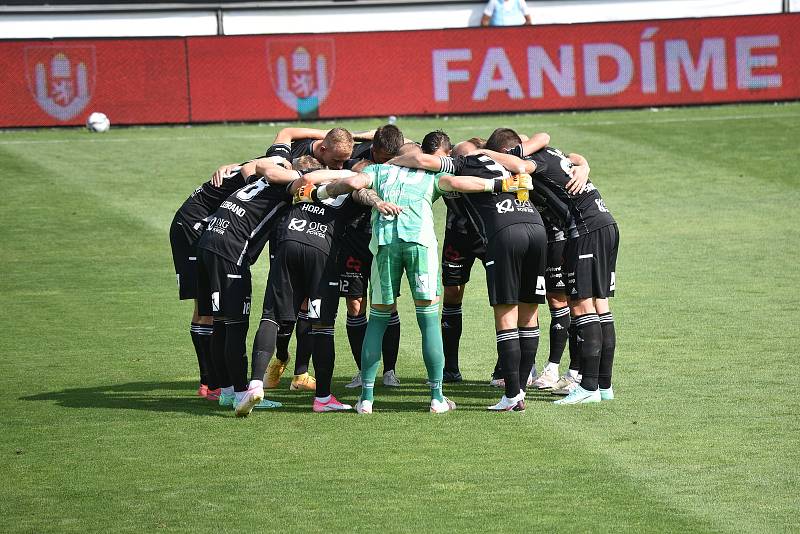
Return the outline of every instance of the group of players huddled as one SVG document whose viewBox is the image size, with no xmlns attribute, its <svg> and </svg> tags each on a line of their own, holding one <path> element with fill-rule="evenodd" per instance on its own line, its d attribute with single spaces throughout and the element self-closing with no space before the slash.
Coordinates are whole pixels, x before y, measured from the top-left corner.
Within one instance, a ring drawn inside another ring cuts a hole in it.
<svg viewBox="0 0 800 534">
<path fill-rule="evenodd" d="M 442 382 L 462 382 L 459 361 L 463 295 L 476 257 L 484 263 L 490 305 L 494 312 L 498 358 L 489 384 L 505 389 L 501 400 L 487 409 L 497 411 L 524 411 L 526 390 L 532 387 L 564 396 L 556 404 L 573 404 L 613 400 L 611 380 L 616 334 L 607 298 L 614 296 L 619 229 L 590 177 L 585 157 L 553 148 L 546 133 L 525 136 L 507 128 L 498 128 L 485 140 L 477 136 L 454 145 L 444 131 L 429 132 L 419 144 L 405 138 L 397 126 L 389 124 L 372 131 L 353 134 L 344 129 L 284 128 L 263 156 L 240 164 L 223 165 L 191 195 L 176 213 L 169 231 L 180 298 L 196 300 L 190 331 L 200 369 L 199 395 L 234 409 L 237 416 L 247 416 L 253 409 L 281 407 L 264 397 L 264 389 L 276 388 L 289 362 L 288 344 L 293 331 L 298 338 L 291 389 L 314 391 L 314 412 L 352 410 L 330 394 L 335 359 L 334 326 L 341 295 L 346 298 L 348 341 L 359 372 L 346 387 L 362 389 L 355 408 L 358 413 L 372 413 L 376 375 L 382 356 L 384 386 L 401 386 L 395 372 L 400 338 L 400 320 L 395 307 L 404 271 L 414 300 L 431 395 L 430 412 L 445 413 L 456 407 L 442 392 Z M 252 293 L 250 269 L 268 243 L 270 262 L 261 320 L 254 339 L 249 370 L 246 344 Z M 547 301 L 551 316 L 549 359 L 539 375 L 534 367 L 539 342 L 538 305 Z M 440 263 L 432 206 L 441 196 L 448 208 Z M 570 367 L 562 377 L 558 368 L 566 345 L 570 354 Z M 307 373 L 313 357 L 315 378 Z"/>
</svg>

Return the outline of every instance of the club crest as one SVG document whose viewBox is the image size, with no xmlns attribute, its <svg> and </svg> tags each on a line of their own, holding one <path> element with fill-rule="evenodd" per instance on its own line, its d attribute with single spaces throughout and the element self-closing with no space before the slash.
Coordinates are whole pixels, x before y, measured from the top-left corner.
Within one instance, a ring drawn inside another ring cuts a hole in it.
<svg viewBox="0 0 800 534">
<path fill-rule="evenodd" d="M 320 106 L 329 95 L 333 83 L 335 59 L 335 45 L 332 39 L 309 38 L 277 41 L 267 41 L 267 59 L 273 88 L 276 94 L 285 105 L 298 113 L 301 118 L 318 116 Z"/>
<path fill-rule="evenodd" d="M 60 121 L 69 121 L 80 113 L 91 100 L 95 81 L 95 46 L 32 46 L 25 48 L 26 75 L 30 92 L 41 109 L 52 117 Z"/>
</svg>

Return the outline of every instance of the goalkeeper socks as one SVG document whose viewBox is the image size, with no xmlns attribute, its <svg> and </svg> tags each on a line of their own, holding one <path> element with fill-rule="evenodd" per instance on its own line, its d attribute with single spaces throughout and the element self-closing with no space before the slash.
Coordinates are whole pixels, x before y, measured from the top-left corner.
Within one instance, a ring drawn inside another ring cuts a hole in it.
<svg viewBox="0 0 800 534">
<path fill-rule="evenodd" d="M 262 319 L 253 341 L 251 376 L 252 380 L 263 380 L 268 365 L 276 346 L 276 341 L 279 335 L 279 327 L 275 322 L 269 319 Z"/>
<path fill-rule="evenodd" d="M 602 337 L 598 383 L 600 388 L 607 389 L 611 387 L 612 369 L 616 343 L 614 319 L 611 312 L 607 312 L 599 315 Z"/>
<path fill-rule="evenodd" d="M 519 369 L 519 373 L 520 389 L 525 391 L 527 386 L 527 380 L 535 365 L 535 359 L 538 348 L 540 335 L 540 330 L 538 326 L 533 327 L 519 327 L 519 343 L 521 354 Z"/>
<path fill-rule="evenodd" d="M 354 360 L 359 370 L 361 369 L 361 353 L 368 322 L 366 314 L 354 316 L 347 314 L 346 329 L 349 343 Z"/>
<path fill-rule="evenodd" d="M 428 381 L 431 388 L 431 398 L 443 402 L 442 384 L 444 364 L 444 356 L 441 332 L 438 315 L 438 304 L 433 304 L 429 306 L 416 306 L 416 316 L 422 337 L 422 347 L 423 357 L 428 375 Z"/>
<path fill-rule="evenodd" d="M 388 311 L 382 311 L 371 308 L 366 332 L 361 355 L 362 392 L 361 397 L 362 400 L 374 401 L 374 384 L 381 357 L 382 341 L 392 313 Z"/>
<path fill-rule="evenodd" d="M 228 372 L 225 356 L 225 346 L 227 329 L 224 321 L 220 320 L 213 320 L 212 351 L 212 363 L 218 387 L 225 388 L 233 385 Z"/>
<path fill-rule="evenodd" d="M 294 375 L 299 375 L 308 372 L 309 365 L 314 343 L 311 333 L 312 326 L 308 318 L 307 312 L 300 311 L 295 328 L 297 341 L 295 365 L 294 370 Z"/>
<path fill-rule="evenodd" d="M 455 373 L 459 372 L 459 345 L 462 332 L 462 304 L 450 305 L 445 304 L 442 309 L 441 326 L 444 356 L 445 360 L 444 369 L 449 372 Z"/>
<path fill-rule="evenodd" d="M 325 326 L 313 328 L 313 359 L 315 368 L 316 386 L 315 397 L 325 397 L 331 394 L 331 386 L 335 357 L 334 330 L 334 326 Z"/>
<path fill-rule="evenodd" d="M 560 364 L 561 358 L 569 338 L 570 315 L 568 306 L 561 308 L 550 308 L 551 321 L 549 333 L 549 356 L 548 361 L 557 365 Z"/>
<path fill-rule="evenodd" d="M 246 391 L 248 387 L 247 372 L 248 371 L 246 347 L 246 339 L 249 324 L 247 320 L 234 320 L 225 322 L 226 333 L 225 346 L 225 359 L 229 374 L 236 392 Z"/>
<path fill-rule="evenodd" d="M 598 379 L 602 338 L 602 333 L 599 318 L 596 313 L 590 313 L 575 317 L 576 339 L 578 350 L 581 360 L 581 387 L 586 390 L 590 391 L 594 391 L 598 389 Z"/>
<path fill-rule="evenodd" d="M 192 322 L 190 326 L 190 333 L 197 357 L 200 383 L 205 385 L 209 385 L 211 361 L 210 363 L 211 351 L 211 336 L 213 332 L 213 326 Z"/>
<path fill-rule="evenodd" d="M 290 359 L 288 348 L 295 323 L 293 322 L 282 322 L 277 333 L 276 350 L 275 356 L 282 362 L 286 362 Z"/>
<path fill-rule="evenodd" d="M 505 396 L 509 399 L 516 397 L 520 392 L 520 374 L 519 374 L 521 355 L 519 332 L 517 328 L 496 331 L 496 337 L 497 349 L 501 364 L 505 386 Z"/>
<path fill-rule="evenodd" d="M 400 339 L 400 318 L 396 310 L 392 314 L 385 332 L 382 343 L 383 363 L 384 373 L 395 369 L 398 356 Z"/>
</svg>

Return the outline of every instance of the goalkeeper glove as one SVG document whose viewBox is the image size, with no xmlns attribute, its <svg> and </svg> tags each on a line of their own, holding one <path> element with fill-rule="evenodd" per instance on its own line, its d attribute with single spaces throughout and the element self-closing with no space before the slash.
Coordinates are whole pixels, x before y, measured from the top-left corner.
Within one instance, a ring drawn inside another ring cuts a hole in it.
<svg viewBox="0 0 800 534">
<path fill-rule="evenodd" d="M 521 173 L 516 175 L 511 176 L 500 179 L 493 180 L 492 188 L 492 192 L 496 193 L 507 192 L 516 192 L 522 190 L 528 190 L 533 189 L 533 185 L 531 176 L 525 173 Z"/>
<path fill-rule="evenodd" d="M 316 188 L 314 184 L 305 184 L 298 189 L 294 194 L 293 199 L 293 204 L 304 202 L 308 203 L 310 202 L 314 202 L 312 195 L 315 189 Z"/>
</svg>

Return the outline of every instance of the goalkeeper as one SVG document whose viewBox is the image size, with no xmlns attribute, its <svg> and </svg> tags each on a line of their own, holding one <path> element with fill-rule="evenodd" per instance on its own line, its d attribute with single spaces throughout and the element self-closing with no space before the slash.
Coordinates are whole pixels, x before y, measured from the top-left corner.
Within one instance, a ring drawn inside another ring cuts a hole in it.
<svg viewBox="0 0 800 534">
<path fill-rule="evenodd" d="M 398 215 L 384 215 L 373 210 L 370 248 L 374 255 L 371 277 L 371 307 L 367 331 L 362 350 L 362 393 L 356 409 L 361 414 L 372 413 L 375 377 L 380 362 L 382 339 L 392 313 L 395 309 L 404 270 L 415 302 L 417 320 L 422 336 L 422 351 L 431 390 L 430 412 L 442 413 L 455 409 L 455 404 L 442 395 L 442 381 L 444 359 L 438 315 L 438 303 L 440 294 L 438 244 L 434 229 L 432 205 L 445 192 L 453 191 L 483 193 L 530 189 L 530 177 L 526 175 L 508 177 L 499 180 L 424 171 L 385 164 L 367 166 L 360 174 L 318 188 L 311 195 L 316 198 L 323 199 L 339 195 L 354 189 L 367 188 L 374 190 L 383 201 L 399 206 Z M 420 148 L 413 143 L 401 147 L 400 155 L 419 152 Z"/>
</svg>

